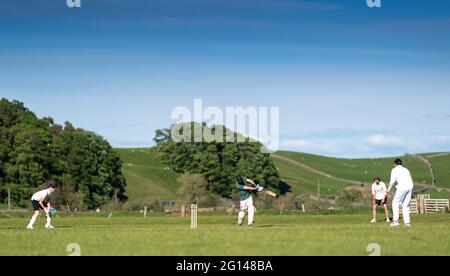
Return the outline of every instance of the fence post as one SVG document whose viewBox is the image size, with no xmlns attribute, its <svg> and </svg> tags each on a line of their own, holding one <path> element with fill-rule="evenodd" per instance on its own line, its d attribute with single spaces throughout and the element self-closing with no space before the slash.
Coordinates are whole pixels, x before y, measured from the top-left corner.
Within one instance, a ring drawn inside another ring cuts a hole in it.
<svg viewBox="0 0 450 276">
<path fill-rule="evenodd" d="M 317 193 L 318 201 L 320 204 L 320 179 L 318 179 L 317 184 Z"/>
<path fill-rule="evenodd" d="M 185 211 L 186 213 L 185 207 L 183 204 L 181 207 L 181 217 L 185 217 Z"/>
<path fill-rule="evenodd" d="M 191 229 L 197 229 L 198 209 L 198 205 L 196 204 L 192 204 L 191 207 Z"/>
<path fill-rule="evenodd" d="M 8 198 L 8 211 L 11 211 L 11 200 L 10 189 L 9 186 L 7 190 Z"/>
<path fill-rule="evenodd" d="M 420 201 L 420 213 L 425 213 L 426 206 L 425 202 L 425 198 L 427 198 L 423 195 L 419 195 Z"/>
<path fill-rule="evenodd" d="M 147 216 L 147 206 L 145 206 L 144 209 L 144 218 L 148 217 Z"/>
<path fill-rule="evenodd" d="M 418 195 L 418 201 L 419 213 L 425 213 L 424 210 L 425 210 L 424 205 L 424 198 L 420 195 Z"/>
</svg>

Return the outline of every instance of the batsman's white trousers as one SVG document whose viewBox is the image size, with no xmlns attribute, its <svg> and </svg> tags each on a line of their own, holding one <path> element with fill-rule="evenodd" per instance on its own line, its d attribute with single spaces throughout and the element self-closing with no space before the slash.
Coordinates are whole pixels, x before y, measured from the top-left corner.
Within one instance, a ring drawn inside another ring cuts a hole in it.
<svg viewBox="0 0 450 276">
<path fill-rule="evenodd" d="M 403 220 L 405 224 L 409 224 L 410 222 L 410 205 L 413 188 L 412 187 L 410 188 L 397 188 L 392 204 L 393 208 L 393 216 L 394 214 L 393 220 L 397 222 L 399 221 L 399 210 L 400 206 L 402 206 L 403 218 Z"/>
<path fill-rule="evenodd" d="M 248 210 L 248 223 L 249 225 L 253 224 L 254 220 L 255 208 L 253 203 L 253 199 L 254 198 L 250 197 L 249 198 L 243 201 L 240 201 L 240 210 L 241 210 L 240 214 L 240 218 L 243 219 L 245 215 L 245 211 Z"/>
<path fill-rule="evenodd" d="M 242 211 L 246 211 L 251 206 L 253 206 L 253 199 L 254 198 L 250 197 L 248 199 L 241 201 L 240 202 L 240 210 Z"/>
</svg>

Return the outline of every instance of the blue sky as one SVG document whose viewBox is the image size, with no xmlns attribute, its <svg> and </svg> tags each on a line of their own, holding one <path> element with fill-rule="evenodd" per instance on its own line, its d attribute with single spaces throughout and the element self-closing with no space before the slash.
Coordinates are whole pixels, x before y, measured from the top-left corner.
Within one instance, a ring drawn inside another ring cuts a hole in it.
<svg viewBox="0 0 450 276">
<path fill-rule="evenodd" d="M 177 106 L 193 107 L 194 98 L 201 98 L 206 106 L 280 106 L 281 148 L 333 156 L 356 157 L 388 156 L 414 152 L 449 151 L 450 144 L 450 6 L 447 0 L 424 1 L 420 0 L 383 0 L 381 9 L 368 9 L 364 0 L 308 1 L 278 0 L 143 0 L 131 1 L 105 0 L 82 0 L 82 9 L 68 9 L 64 0 L 32 1 L 2 0 L 0 4 L 0 97 L 21 100 L 40 116 L 51 116 L 61 123 L 68 119 L 77 126 L 97 132 L 119 147 L 150 146 L 154 130 L 171 125 L 170 111 Z"/>
</svg>

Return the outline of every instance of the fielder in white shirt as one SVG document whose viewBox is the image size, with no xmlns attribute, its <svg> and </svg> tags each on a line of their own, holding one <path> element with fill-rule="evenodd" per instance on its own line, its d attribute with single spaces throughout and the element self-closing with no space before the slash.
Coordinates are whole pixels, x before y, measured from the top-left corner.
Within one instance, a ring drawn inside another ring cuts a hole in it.
<svg viewBox="0 0 450 276">
<path fill-rule="evenodd" d="M 56 187 L 54 184 L 50 184 L 49 186 L 48 184 L 48 189 L 42 190 L 33 194 L 31 200 L 34 212 L 34 213 L 28 224 L 27 229 L 33 230 L 33 226 L 40 214 L 40 210 L 44 210 L 46 215 L 46 221 L 45 228 L 49 229 L 53 229 L 54 228 L 51 224 L 51 217 L 50 213 L 51 205 L 49 201 L 50 195 L 55 192 Z"/>
<path fill-rule="evenodd" d="M 399 226 L 399 207 L 402 206 L 403 214 L 403 220 L 406 226 L 411 226 L 410 215 L 410 203 L 413 189 L 414 185 L 410 171 L 407 168 L 403 167 L 403 162 L 399 158 L 394 162 L 396 167 L 392 170 L 390 184 L 388 190 L 388 194 L 395 183 L 397 183 L 396 192 L 392 203 L 393 209 L 393 222 L 391 225 L 393 228 Z"/>
<path fill-rule="evenodd" d="M 373 218 L 371 222 L 369 223 L 376 223 L 377 221 L 376 217 L 377 215 L 377 206 L 383 206 L 383 207 L 385 211 L 386 218 L 386 222 L 390 222 L 389 216 L 389 212 L 387 202 L 387 197 L 388 193 L 387 192 L 387 188 L 384 182 L 382 182 L 380 177 L 374 177 L 374 182 L 372 186 L 372 204 Z"/>
</svg>

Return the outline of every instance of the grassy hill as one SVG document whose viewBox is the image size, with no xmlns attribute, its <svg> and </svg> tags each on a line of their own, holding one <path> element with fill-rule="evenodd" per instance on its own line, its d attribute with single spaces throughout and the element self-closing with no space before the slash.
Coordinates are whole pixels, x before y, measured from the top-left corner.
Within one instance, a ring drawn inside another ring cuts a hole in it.
<svg viewBox="0 0 450 276">
<path fill-rule="evenodd" d="M 292 187 L 292 191 L 295 195 L 306 193 L 317 194 L 317 181 L 320 180 L 321 195 L 337 195 L 345 186 L 371 183 L 374 176 L 378 175 L 388 182 L 393 161 L 395 157 L 371 159 L 349 159 L 333 158 L 301 153 L 281 151 L 272 156 L 276 166 L 280 173 L 282 179 Z M 153 199 L 164 200 L 174 200 L 178 198 L 177 191 L 178 187 L 176 180 L 179 175 L 162 164 L 160 154 L 153 149 L 116 149 L 123 161 L 123 172 L 127 180 L 127 193 L 130 203 L 139 204 Z M 423 154 L 433 165 L 435 176 L 438 180 L 438 187 L 450 187 L 450 155 L 436 154 Z M 424 184 L 431 184 L 433 180 L 426 164 L 418 159 L 410 157 L 401 157 L 404 161 L 406 166 L 410 168 L 416 183 Z M 449 193 L 442 193 L 432 192 L 433 196 L 449 198 Z"/>
<path fill-rule="evenodd" d="M 328 174 L 347 180 L 355 181 L 364 183 L 373 181 L 374 176 L 378 176 L 382 177 L 383 181 L 388 182 L 393 165 L 393 160 L 397 157 L 370 159 L 349 159 L 333 158 L 301 153 L 283 151 L 276 153 L 276 156 L 283 156 L 295 161 L 301 163 Z M 411 157 L 400 157 L 404 162 L 405 166 L 411 170 L 415 183 L 431 184 L 432 180 L 431 176 L 425 163 Z"/>
<path fill-rule="evenodd" d="M 115 149 L 120 155 L 123 162 L 123 173 L 127 181 L 127 193 L 130 203 L 139 203 L 148 202 L 149 200 L 156 199 L 164 201 L 175 200 L 177 199 L 177 192 L 178 186 L 176 182 L 178 174 L 167 168 L 162 164 L 160 154 L 153 149 Z"/>
<path fill-rule="evenodd" d="M 446 188 L 450 188 L 450 154 L 446 153 L 448 154 L 444 154 L 438 155 L 440 154 L 430 155 L 425 155 L 425 159 L 426 158 L 431 162 L 437 183 L 438 188 L 439 187 Z"/>
<path fill-rule="evenodd" d="M 324 176 L 312 173 L 298 166 L 297 164 L 274 158 L 275 164 L 281 175 L 282 180 L 289 184 L 293 193 L 297 195 L 306 193 L 313 194 L 317 194 L 318 181 L 320 181 L 320 189 L 322 195 L 335 195 L 347 185 L 340 181 L 334 180 Z"/>
</svg>

